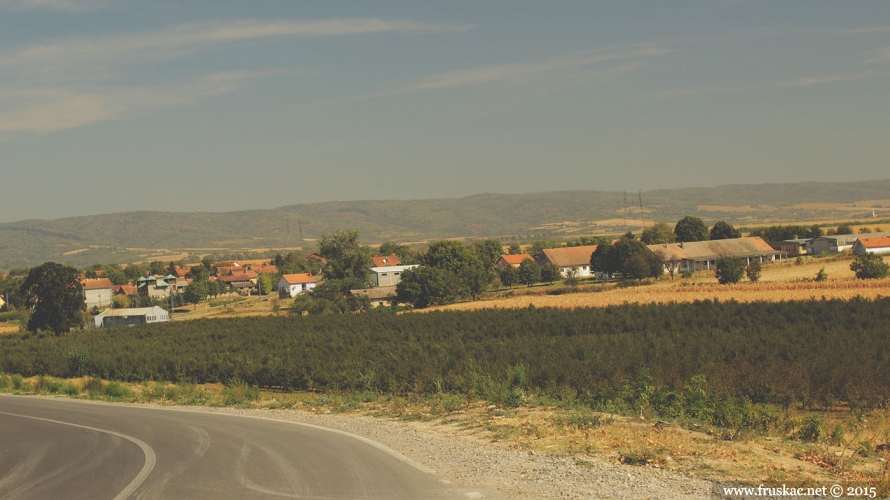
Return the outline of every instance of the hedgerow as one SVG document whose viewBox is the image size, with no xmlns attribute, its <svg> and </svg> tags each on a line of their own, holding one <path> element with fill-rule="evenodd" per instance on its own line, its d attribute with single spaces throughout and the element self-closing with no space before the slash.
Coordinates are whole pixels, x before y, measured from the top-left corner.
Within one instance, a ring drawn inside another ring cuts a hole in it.
<svg viewBox="0 0 890 500">
<path fill-rule="evenodd" d="M 722 407 L 745 413 L 745 400 L 754 403 L 832 405 L 844 400 L 852 405 L 874 407 L 890 401 L 890 343 L 888 337 L 890 298 L 872 300 L 747 303 L 705 301 L 670 305 L 634 304 L 596 309 L 561 310 L 551 309 L 495 310 L 394 315 L 373 313 L 316 317 L 275 317 L 198 320 L 120 329 L 73 332 L 60 338 L 25 334 L 0 337 L 0 372 L 23 375 L 88 376 L 121 381 L 219 382 L 288 390 L 372 391 L 387 393 L 446 393 L 482 396 L 499 393 L 509 403 L 522 394 L 572 395 L 595 406 L 625 404 L 629 411 L 646 404 L 661 414 L 670 414 L 677 398 L 694 407 L 696 375 L 706 379 L 710 401 L 702 407 Z M 738 418 L 728 414 L 714 418 Z"/>
</svg>

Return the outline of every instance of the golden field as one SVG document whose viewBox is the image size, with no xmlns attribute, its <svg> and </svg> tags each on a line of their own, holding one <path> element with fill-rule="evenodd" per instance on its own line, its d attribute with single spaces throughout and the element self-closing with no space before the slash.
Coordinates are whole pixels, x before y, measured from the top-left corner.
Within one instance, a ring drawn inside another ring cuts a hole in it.
<svg viewBox="0 0 890 500">
<path fill-rule="evenodd" d="M 473 310 L 485 308 L 523 308 L 528 306 L 562 308 L 603 307 L 628 303 L 655 303 L 692 302 L 698 300 L 710 300 L 747 302 L 760 301 L 795 301 L 826 298 L 847 300 L 857 297 L 872 299 L 881 296 L 890 296 L 890 279 L 870 280 L 856 280 L 849 268 L 852 258 L 843 257 L 834 259 L 810 259 L 800 266 L 791 261 L 776 264 L 764 265 L 761 279 L 758 283 L 743 282 L 733 285 L 718 285 L 713 272 L 702 271 L 687 279 L 677 276 L 672 280 L 668 277 L 650 285 L 624 288 L 618 288 L 613 285 L 605 285 L 576 293 L 548 296 L 546 292 L 554 287 L 515 288 L 510 291 L 502 291 L 497 297 L 476 301 L 459 303 L 430 309 L 445 310 Z M 823 266 L 830 279 L 824 282 L 811 281 Z"/>
</svg>

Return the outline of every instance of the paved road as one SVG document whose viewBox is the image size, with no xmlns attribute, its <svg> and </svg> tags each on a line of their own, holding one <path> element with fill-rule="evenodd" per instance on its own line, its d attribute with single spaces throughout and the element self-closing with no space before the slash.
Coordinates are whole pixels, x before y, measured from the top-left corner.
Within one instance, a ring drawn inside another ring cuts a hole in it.
<svg viewBox="0 0 890 500">
<path fill-rule="evenodd" d="M 265 499 L 270 498 L 331 499 L 452 499 L 483 498 L 477 489 L 456 486 L 440 481 L 434 472 L 375 442 L 341 431 L 303 424 L 220 414 L 112 405 L 80 401 L 0 395 L 0 500 L 25 499 Z"/>
</svg>

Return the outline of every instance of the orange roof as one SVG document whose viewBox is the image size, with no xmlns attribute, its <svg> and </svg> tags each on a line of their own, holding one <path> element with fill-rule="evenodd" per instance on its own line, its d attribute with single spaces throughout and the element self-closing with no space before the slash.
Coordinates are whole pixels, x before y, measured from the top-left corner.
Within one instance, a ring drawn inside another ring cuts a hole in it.
<svg viewBox="0 0 890 500">
<path fill-rule="evenodd" d="M 516 255 L 502 255 L 499 260 L 500 261 L 502 260 L 508 264 L 516 266 L 520 265 L 522 261 L 526 259 L 530 259 L 534 260 L 530 254 L 518 254 Z"/>
<path fill-rule="evenodd" d="M 106 271 L 102 269 L 98 269 L 94 271 L 95 276 L 100 277 L 104 275 Z"/>
<path fill-rule="evenodd" d="M 262 274 L 277 274 L 278 270 L 276 266 L 272 265 L 263 265 L 261 266 L 257 266 L 253 267 L 253 271 Z"/>
<path fill-rule="evenodd" d="M 191 269 L 190 267 L 186 267 L 174 266 L 174 271 L 172 274 L 177 277 L 183 277 L 189 273 Z"/>
<path fill-rule="evenodd" d="M 373 267 L 385 267 L 402 265 L 401 260 L 395 254 L 388 256 L 380 256 L 370 257 L 373 263 Z"/>
<path fill-rule="evenodd" d="M 108 288 L 112 288 L 113 286 L 112 282 L 107 278 L 99 278 L 95 279 L 86 279 L 81 282 L 84 290 L 97 289 Z"/>
<path fill-rule="evenodd" d="M 590 264 L 591 256 L 596 249 L 598 245 L 586 245 L 588 246 L 565 247 L 542 250 L 547 260 L 559 267 L 585 266 Z"/>
<path fill-rule="evenodd" d="M 225 276 L 220 278 L 223 282 L 229 283 L 236 282 L 249 281 L 253 278 L 251 276 L 245 273 L 239 273 L 237 274 L 233 274 L 229 276 Z M 257 276 L 253 276 L 254 278 Z"/>
<path fill-rule="evenodd" d="M 880 237 L 867 237 L 858 239 L 861 244 L 866 248 L 879 248 L 890 247 L 890 237 L 886 236 L 882 236 Z"/>
<path fill-rule="evenodd" d="M 131 295 L 137 295 L 137 285 L 124 284 L 126 285 L 113 285 L 112 289 L 114 293 L 118 294 Z"/>
<path fill-rule="evenodd" d="M 298 274 L 286 274 L 281 277 L 289 284 L 315 283 L 316 279 L 310 274 L 306 273 L 302 273 Z"/>
<path fill-rule="evenodd" d="M 312 258 L 316 258 L 326 262 L 326 258 L 318 253 L 313 252 L 311 253 L 310 253 L 304 257 L 307 261 L 308 260 Z"/>
<path fill-rule="evenodd" d="M 217 266 L 217 275 L 220 276 L 224 276 L 232 273 L 232 267 L 222 266 Z"/>
</svg>

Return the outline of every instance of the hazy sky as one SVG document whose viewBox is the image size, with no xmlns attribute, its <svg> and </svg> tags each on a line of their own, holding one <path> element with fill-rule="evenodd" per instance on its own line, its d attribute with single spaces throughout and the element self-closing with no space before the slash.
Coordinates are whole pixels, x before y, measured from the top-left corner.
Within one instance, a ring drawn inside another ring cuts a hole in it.
<svg viewBox="0 0 890 500">
<path fill-rule="evenodd" d="M 743 183 L 862 180 L 890 177 L 890 3 L 886 1 L 545 1 L 416 1 L 332 2 L 326 1 L 0 0 L 0 222 L 135 210 L 214 211 L 264 208 L 316 201 L 464 196 L 484 192 L 509 193 L 573 189 L 630 190 Z"/>
</svg>

